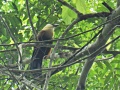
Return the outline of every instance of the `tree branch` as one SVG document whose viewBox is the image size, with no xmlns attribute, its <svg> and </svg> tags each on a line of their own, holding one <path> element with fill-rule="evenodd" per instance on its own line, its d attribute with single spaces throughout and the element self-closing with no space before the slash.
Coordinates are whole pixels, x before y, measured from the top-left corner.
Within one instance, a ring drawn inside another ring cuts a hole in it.
<svg viewBox="0 0 120 90">
<path fill-rule="evenodd" d="M 3 20 L 3 23 L 6 28 L 6 29 L 8 32 L 10 36 L 14 42 L 14 43 L 17 43 L 17 40 L 15 38 L 10 29 L 8 25 L 5 21 L 1 15 L 0 18 L 2 22 Z M 18 46 L 18 44 L 15 44 L 15 46 L 16 46 L 19 58 L 18 59 L 18 63 L 21 64 L 22 62 L 22 56 L 20 50 Z"/>
<path fill-rule="evenodd" d="M 101 3 L 111 12 L 114 10 L 105 2 Z"/>
<path fill-rule="evenodd" d="M 75 8 L 66 2 L 67 1 L 61 0 L 57 0 L 61 3 L 63 3 L 61 4 L 67 7 L 73 11 L 79 16 L 84 15 L 81 13 Z"/>
<path fill-rule="evenodd" d="M 33 33 L 34 37 L 34 40 L 36 40 L 36 36 L 37 34 L 34 28 L 30 14 L 30 12 L 28 4 L 28 0 L 26 0 L 26 3 L 27 11 L 30 23 Z"/>
<path fill-rule="evenodd" d="M 115 26 L 120 24 L 120 7 L 118 7 L 111 15 L 109 18 L 109 19 L 113 19 L 114 17 L 118 17 L 118 18 L 107 24 L 105 26 L 102 32 L 99 36 L 97 40 L 89 47 L 84 50 L 87 51 L 89 55 L 90 54 L 93 53 L 95 51 L 99 48 L 105 45 L 105 44 L 109 38 L 113 33 L 115 29 L 117 26 Z M 88 73 L 94 61 L 94 60 L 98 54 L 99 54 L 106 48 L 102 48 L 99 50 L 94 54 L 88 58 L 85 64 L 81 73 L 80 80 L 79 78 L 78 84 L 76 90 L 84 90 L 85 88 L 85 84 L 87 76 Z M 79 56 L 84 53 L 82 52 L 83 53 L 79 53 L 78 56 Z M 119 36 L 118 38 L 120 38 Z"/>
</svg>

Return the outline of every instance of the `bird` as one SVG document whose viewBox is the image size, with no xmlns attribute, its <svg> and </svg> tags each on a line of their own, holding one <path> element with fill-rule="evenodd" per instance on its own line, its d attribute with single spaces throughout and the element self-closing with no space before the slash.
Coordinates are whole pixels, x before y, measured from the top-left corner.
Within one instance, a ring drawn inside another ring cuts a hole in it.
<svg viewBox="0 0 120 90">
<path fill-rule="evenodd" d="M 31 70 L 36 69 L 41 69 L 42 67 L 42 63 L 44 58 L 48 55 L 49 56 L 51 52 L 51 48 L 49 47 L 41 47 L 37 45 L 35 45 L 34 48 L 33 53 L 31 59 L 32 60 L 30 64 L 30 68 Z M 38 32 L 36 39 L 39 41 L 50 40 L 52 40 L 54 37 L 54 30 L 56 26 L 57 28 L 58 24 L 46 24 L 48 25 L 44 26 L 42 30 Z M 50 41 L 48 42 L 43 42 L 46 44 L 51 44 L 54 42 Z M 42 74 L 42 71 L 39 73 Z"/>
</svg>

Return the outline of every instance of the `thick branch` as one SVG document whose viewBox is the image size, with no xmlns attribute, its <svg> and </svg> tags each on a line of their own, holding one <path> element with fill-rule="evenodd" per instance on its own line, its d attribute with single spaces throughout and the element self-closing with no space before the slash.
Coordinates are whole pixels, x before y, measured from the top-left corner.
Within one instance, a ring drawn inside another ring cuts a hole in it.
<svg viewBox="0 0 120 90">
<path fill-rule="evenodd" d="M 112 18 L 116 17 L 118 18 L 109 23 L 105 25 L 105 26 L 102 32 L 99 36 L 97 40 L 89 47 L 84 50 L 84 51 L 85 53 L 85 51 L 89 53 L 87 54 L 91 54 L 95 52 L 96 50 L 105 45 L 110 36 L 112 35 L 115 29 L 115 26 L 120 24 L 120 15 L 119 17 L 120 13 L 120 7 L 118 7 L 111 15 L 109 18 L 110 19 L 114 19 Z M 79 78 L 77 89 L 75 90 L 84 90 L 85 88 L 85 84 L 87 76 L 88 73 L 94 61 L 94 60 L 98 54 L 99 54 L 106 48 L 102 48 L 99 50 L 94 54 L 90 57 L 88 59 L 85 64 L 81 73 L 80 80 Z M 83 55 L 83 52 L 81 52 L 77 55 L 80 56 L 82 53 Z"/>
</svg>

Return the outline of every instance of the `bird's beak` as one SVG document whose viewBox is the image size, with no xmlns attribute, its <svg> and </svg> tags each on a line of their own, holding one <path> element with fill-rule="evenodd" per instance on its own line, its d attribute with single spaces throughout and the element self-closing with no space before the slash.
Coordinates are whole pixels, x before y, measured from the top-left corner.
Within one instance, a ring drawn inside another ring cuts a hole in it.
<svg viewBox="0 0 120 90">
<path fill-rule="evenodd" d="M 59 26 L 59 24 L 51 24 L 55 27 Z"/>
</svg>

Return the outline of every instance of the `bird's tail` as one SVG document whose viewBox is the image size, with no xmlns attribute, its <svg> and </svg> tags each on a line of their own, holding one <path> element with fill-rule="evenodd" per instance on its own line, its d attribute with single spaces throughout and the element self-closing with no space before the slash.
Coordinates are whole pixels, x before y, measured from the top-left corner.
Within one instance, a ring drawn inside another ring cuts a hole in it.
<svg viewBox="0 0 120 90">
<path fill-rule="evenodd" d="M 31 60 L 33 61 L 30 63 L 30 68 L 31 70 L 36 69 L 41 69 L 42 67 L 42 60 L 44 56 L 41 52 L 41 48 L 38 48 L 34 47 L 34 49 Z M 37 72 L 32 75 L 34 76 L 38 76 L 42 75 L 42 71 L 42 70 L 38 72 L 40 73 Z"/>
<path fill-rule="evenodd" d="M 32 61 L 30 64 L 30 68 L 31 70 L 36 69 L 42 69 L 42 63 L 44 56 L 48 55 L 51 49 L 52 48 L 48 48 L 44 47 L 38 48 L 34 47 L 34 49 L 33 54 L 31 59 Z M 42 70 L 40 70 L 39 75 L 41 75 L 42 74 Z"/>
</svg>

